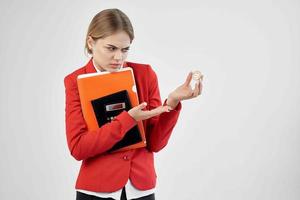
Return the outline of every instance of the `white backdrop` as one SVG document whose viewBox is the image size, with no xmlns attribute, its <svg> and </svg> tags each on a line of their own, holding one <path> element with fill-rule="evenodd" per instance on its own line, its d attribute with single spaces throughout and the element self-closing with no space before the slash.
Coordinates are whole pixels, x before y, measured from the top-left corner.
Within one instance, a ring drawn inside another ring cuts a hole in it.
<svg viewBox="0 0 300 200">
<path fill-rule="evenodd" d="M 300 95 L 299 91 L 300 81 L 300 3 L 296 0 L 275 1 L 265 0 L 244 1 L 232 0 L 224 1 L 220 0 L 186 1 L 179 3 L 172 1 L 83 1 L 77 0 L 43 1 L 30 1 L 2 0 L 0 4 L 0 43 L 1 66 L 0 71 L 1 107 L 0 146 L 0 175 L 1 179 L 0 192 L 1 199 L 9 200 L 26 199 L 76 199 L 74 186 L 80 165 L 70 154 L 66 144 L 64 117 L 65 97 L 63 79 L 67 74 L 84 65 L 89 59 L 83 54 L 85 35 L 89 24 L 93 16 L 101 10 L 108 8 L 119 8 L 129 16 L 135 29 L 135 37 L 127 61 L 151 64 L 158 76 L 163 101 L 170 92 L 182 83 L 190 70 L 198 69 L 204 73 L 204 86 L 202 94 L 196 99 L 182 102 L 183 106 L 180 116 L 167 147 L 155 155 L 156 170 L 158 175 L 156 195 L 158 200 L 192 200 L 196 199 L 215 200 L 296 200 L 300 198 L 300 159 L 299 155 L 300 131 Z"/>
</svg>

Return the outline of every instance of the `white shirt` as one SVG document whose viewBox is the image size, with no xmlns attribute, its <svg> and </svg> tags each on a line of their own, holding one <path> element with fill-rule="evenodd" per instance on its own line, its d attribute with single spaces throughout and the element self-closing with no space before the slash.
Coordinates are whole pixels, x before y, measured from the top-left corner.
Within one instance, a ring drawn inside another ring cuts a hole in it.
<svg viewBox="0 0 300 200">
<path fill-rule="evenodd" d="M 149 190 L 140 190 L 134 187 L 130 180 L 129 178 L 125 186 L 126 196 L 128 200 L 138 198 L 149 195 L 155 192 L 155 188 L 153 188 Z M 77 191 L 91 195 L 104 198 L 112 198 L 116 200 L 122 199 L 121 198 L 122 188 L 119 190 L 114 192 L 108 193 L 96 192 L 84 190 L 77 189 Z M 95 68 L 97 72 L 101 72 L 95 65 L 94 60 L 92 60 L 93 62 L 94 68 Z M 124 68 L 123 67 L 123 65 L 122 65 L 120 69 Z"/>
</svg>

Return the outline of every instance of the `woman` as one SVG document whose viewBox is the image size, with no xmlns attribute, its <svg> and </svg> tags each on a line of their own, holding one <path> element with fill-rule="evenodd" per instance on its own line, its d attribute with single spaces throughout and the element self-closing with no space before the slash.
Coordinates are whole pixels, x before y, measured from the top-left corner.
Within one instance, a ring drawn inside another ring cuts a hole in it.
<svg viewBox="0 0 300 200">
<path fill-rule="evenodd" d="M 100 12 L 93 18 L 89 26 L 86 38 L 86 43 L 85 47 L 91 58 L 87 64 L 66 76 L 64 80 L 66 96 L 66 133 L 68 145 L 71 155 L 77 160 L 82 162 L 78 177 L 76 182 L 77 200 L 96 199 L 128 199 L 155 200 L 156 173 L 154 167 L 154 163 L 153 152 L 157 152 L 166 146 L 172 131 L 178 119 L 181 108 L 181 100 L 194 98 L 201 94 L 202 87 L 201 80 L 196 84 L 193 90 L 190 85 L 192 77 L 192 72 L 187 77 L 185 83 L 170 93 L 162 106 L 157 77 L 150 65 L 136 63 L 125 61 L 131 44 L 134 38 L 134 32 L 130 21 L 126 15 L 121 11 L 117 9 L 108 9 Z M 144 102 L 128 111 L 124 111 L 114 118 L 111 122 L 104 125 L 95 131 L 89 131 L 83 117 L 80 102 L 77 85 L 77 76 L 81 74 L 103 71 L 113 72 L 118 70 L 122 67 L 132 67 L 138 92 L 139 101 Z M 125 133 L 137 124 L 137 122 L 143 120 L 147 143 L 146 147 L 121 152 L 109 153 L 106 152 L 116 143 L 121 140 Z"/>
</svg>

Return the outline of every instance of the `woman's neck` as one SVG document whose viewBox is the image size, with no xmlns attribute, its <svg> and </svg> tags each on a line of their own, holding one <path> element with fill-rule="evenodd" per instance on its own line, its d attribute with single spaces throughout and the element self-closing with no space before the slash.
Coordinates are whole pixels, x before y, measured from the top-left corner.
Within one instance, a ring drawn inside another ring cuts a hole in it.
<svg viewBox="0 0 300 200">
<path fill-rule="evenodd" d="M 101 67 L 101 66 L 96 64 L 93 58 L 92 57 L 92 61 L 95 68 L 96 67 L 99 71 L 103 72 L 101 71 L 106 71 L 102 68 Z"/>
</svg>

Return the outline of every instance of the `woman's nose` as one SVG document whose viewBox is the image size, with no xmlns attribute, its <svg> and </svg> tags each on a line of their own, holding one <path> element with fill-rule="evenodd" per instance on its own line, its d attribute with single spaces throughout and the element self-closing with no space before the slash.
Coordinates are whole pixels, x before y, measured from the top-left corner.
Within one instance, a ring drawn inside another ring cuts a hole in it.
<svg viewBox="0 0 300 200">
<path fill-rule="evenodd" d="M 117 60 L 121 60 L 122 58 L 122 52 L 117 51 L 114 56 L 114 59 Z"/>
</svg>

